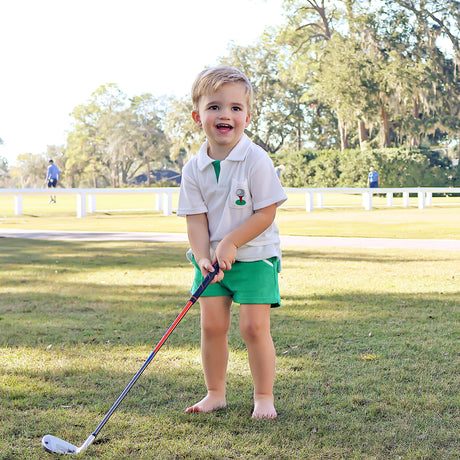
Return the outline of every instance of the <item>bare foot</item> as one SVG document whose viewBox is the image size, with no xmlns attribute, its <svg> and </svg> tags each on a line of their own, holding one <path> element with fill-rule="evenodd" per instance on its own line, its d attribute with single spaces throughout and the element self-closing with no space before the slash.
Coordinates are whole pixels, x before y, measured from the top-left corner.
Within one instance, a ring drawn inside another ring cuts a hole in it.
<svg viewBox="0 0 460 460">
<path fill-rule="evenodd" d="M 210 394 L 203 398 L 200 402 L 186 409 L 185 413 L 194 413 L 201 412 L 206 413 L 225 408 L 226 406 L 226 400 L 225 396 L 221 396 Z"/>
<path fill-rule="evenodd" d="M 254 409 L 252 414 L 252 418 L 257 419 L 273 419 L 277 417 L 277 413 L 274 406 L 273 397 L 271 396 L 255 396 L 254 401 Z"/>
</svg>

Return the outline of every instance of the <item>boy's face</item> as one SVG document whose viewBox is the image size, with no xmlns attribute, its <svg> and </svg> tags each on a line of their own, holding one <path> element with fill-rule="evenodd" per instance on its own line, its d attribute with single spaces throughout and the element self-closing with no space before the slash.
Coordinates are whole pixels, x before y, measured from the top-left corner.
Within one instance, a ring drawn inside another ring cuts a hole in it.
<svg viewBox="0 0 460 460">
<path fill-rule="evenodd" d="M 209 148 L 208 154 L 215 159 L 224 159 L 236 145 L 240 141 L 245 129 L 249 124 L 250 120 L 250 114 L 247 102 L 247 97 L 244 84 L 238 83 L 227 83 L 223 85 L 215 92 L 201 96 L 198 106 L 198 110 L 191 113 L 197 126 L 202 127 L 207 137 Z"/>
</svg>

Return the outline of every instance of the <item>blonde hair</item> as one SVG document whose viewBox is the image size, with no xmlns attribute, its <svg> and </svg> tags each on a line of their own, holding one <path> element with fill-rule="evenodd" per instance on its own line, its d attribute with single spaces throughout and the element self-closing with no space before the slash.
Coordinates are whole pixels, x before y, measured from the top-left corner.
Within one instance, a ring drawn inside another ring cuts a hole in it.
<svg viewBox="0 0 460 460">
<path fill-rule="evenodd" d="M 194 110 L 198 110 L 199 99 L 203 96 L 218 91 L 221 87 L 223 85 L 227 83 L 241 83 L 245 86 L 247 99 L 248 110 L 251 109 L 253 94 L 252 86 L 247 77 L 239 70 L 230 66 L 217 66 L 215 67 L 207 68 L 198 74 L 192 86 L 191 96 Z"/>
</svg>

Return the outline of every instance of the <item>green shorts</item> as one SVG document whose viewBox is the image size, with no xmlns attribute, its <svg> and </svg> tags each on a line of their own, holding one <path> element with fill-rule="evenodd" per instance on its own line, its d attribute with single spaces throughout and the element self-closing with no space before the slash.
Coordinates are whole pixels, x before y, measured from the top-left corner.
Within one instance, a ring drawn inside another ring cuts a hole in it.
<svg viewBox="0 0 460 460">
<path fill-rule="evenodd" d="M 202 294 L 203 297 L 224 296 L 231 296 L 234 302 L 241 304 L 269 304 L 273 307 L 279 307 L 281 303 L 278 281 L 278 271 L 279 261 L 277 257 L 251 262 L 244 262 L 236 261 L 232 266 L 231 270 L 224 272 L 224 277 L 222 281 L 209 285 Z M 191 292 L 195 291 L 203 280 L 201 272 L 194 258 L 192 260 L 195 267 L 195 271 L 194 280 Z"/>
</svg>

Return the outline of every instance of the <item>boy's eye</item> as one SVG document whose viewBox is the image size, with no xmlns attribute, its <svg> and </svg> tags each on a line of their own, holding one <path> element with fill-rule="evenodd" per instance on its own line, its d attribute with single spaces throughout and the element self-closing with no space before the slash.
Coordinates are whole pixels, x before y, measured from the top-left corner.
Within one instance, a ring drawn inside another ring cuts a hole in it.
<svg viewBox="0 0 460 460">
<path fill-rule="evenodd" d="M 240 111 L 241 109 L 241 107 L 237 106 L 232 107 L 232 110 L 235 111 Z"/>
<path fill-rule="evenodd" d="M 213 106 L 209 106 L 208 109 L 211 110 L 218 110 L 219 107 L 216 105 L 211 105 Z"/>
</svg>

